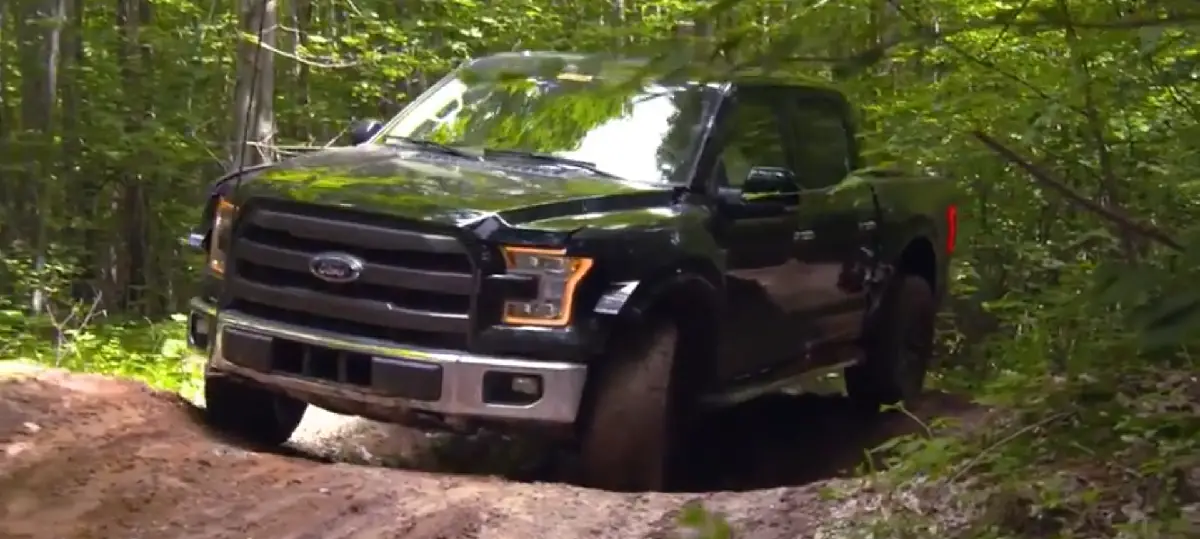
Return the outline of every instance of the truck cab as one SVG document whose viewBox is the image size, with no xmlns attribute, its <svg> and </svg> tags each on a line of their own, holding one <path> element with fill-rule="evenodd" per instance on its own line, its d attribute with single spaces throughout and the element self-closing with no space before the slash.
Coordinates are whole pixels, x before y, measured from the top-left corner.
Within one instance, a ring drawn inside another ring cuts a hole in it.
<svg viewBox="0 0 1200 539">
<path fill-rule="evenodd" d="M 309 404 L 373 419 L 441 429 L 486 428 L 548 437 L 579 456 L 585 484 L 621 490 L 663 490 L 673 485 L 681 446 L 702 413 L 788 387 L 813 372 L 845 371 L 847 392 L 867 411 L 919 394 L 932 350 L 933 321 L 944 287 L 957 224 L 946 181 L 862 172 L 850 105 L 836 90 L 759 76 L 655 72 L 652 63 L 559 53 L 511 53 L 477 59 L 450 74 L 387 122 L 358 124 L 356 145 L 324 150 L 224 177 L 210 198 L 205 223 L 191 238 L 208 256 L 201 295 L 193 301 L 188 340 L 208 357 L 205 393 L 208 419 L 217 427 L 266 445 L 286 442 Z"/>
</svg>

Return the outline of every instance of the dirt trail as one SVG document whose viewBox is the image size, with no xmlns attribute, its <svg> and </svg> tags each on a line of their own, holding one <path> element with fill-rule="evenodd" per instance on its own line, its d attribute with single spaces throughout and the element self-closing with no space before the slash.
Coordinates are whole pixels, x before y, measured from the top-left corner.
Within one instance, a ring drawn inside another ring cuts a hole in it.
<svg viewBox="0 0 1200 539">
<path fill-rule="evenodd" d="M 551 483 L 519 483 L 492 477 L 438 474 L 345 464 L 320 463 L 306 457 L 250 451 L 214 437 L 200 426 L 196 408 L 174 396 L 152 391 L 137 383 L 46 371 L 17 380 L 0 380 L 0 538 L 311 538 L 315 539 L 360 538 L 448 539 L 473 538 L 655 538 L 672 536 L 675 512 L 687 500 L 702 500 L 709 509 L 724 513 L 744 536 L 763 539 L 815 537 L 821 524 L 839 511 L 839 503 L 820 499 L 818 484 L 747 491 L 697 494 L 616 494 Z M 739 489 L 821 478 L 810 467 L 774 465 L 815 461 L 847 449 L 827 450 L 841 421 L 836 414 L 825 416 L 826 431 L 807 431 L 805 443 L 825 451 L 798 457 L 794 441 L 786 436 L 742 450 L 747 444 L 714 444 L 710 457 L 716 462 L 745 462 L 745 466 L 717 466 L 709 482 L 716 487 Z M 758 411 L 763 420 L 811 423 L 812 417 L 794 416 L 804 410 L 781 407 L 773 419 Z M 725 429 L 722 439 L 732 439 L 745 433 Z M 900 433 L 886 424 L 875 436 Z M 370 443 L 396 442 L 387 436 L 375 436 Z M 740 419 L 743 430 L 756 426 Z M 771 468 L 752 470 L 754 462 Z"/>
</svg>

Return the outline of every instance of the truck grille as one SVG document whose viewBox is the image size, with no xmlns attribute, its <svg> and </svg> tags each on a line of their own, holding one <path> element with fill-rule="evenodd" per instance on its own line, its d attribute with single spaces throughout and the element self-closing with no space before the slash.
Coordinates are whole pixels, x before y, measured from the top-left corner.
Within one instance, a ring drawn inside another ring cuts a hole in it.
<svg viewBox="0 0 1200 539">
<path fill-rule="evenodd" d="M 228 263 L 227 307 L 273 320 L 348 334 L 442 348 L 465 349 L 472 327 L 473 295 L 477 288 L 476 267 L 469 244 L 462 240 L 454 228 L 358 213 L 338 208 L 258 200 L 244 206 L 233 234 Z M 329 283 L 311 274 L 308 263 L 314 255 L 327 252 L 349 253 L 362 259 L 366 264 L 358 280 L 348 283 Z"/>
</svg>

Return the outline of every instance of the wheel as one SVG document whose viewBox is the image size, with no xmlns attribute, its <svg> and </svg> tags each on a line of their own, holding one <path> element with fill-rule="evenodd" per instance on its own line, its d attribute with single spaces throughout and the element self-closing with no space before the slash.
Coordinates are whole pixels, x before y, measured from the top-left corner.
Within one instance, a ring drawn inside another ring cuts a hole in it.
<svg viewBox="0 0 1200 539">
<path fill-rule="evenodd" d="M 936 311 L 932 289 L 927 281 L 919 276 L 900 274 L 890 283 L 872 320 L 863 362 L 847 369 L 845 373 L 846 391 L 856 407 L 867 413 L 877 413 L 882 406 L 906 402 L 920 395 L 924 386 L 925 377 L 932 354 Z"/>
<path fill-rule="evenodd" d="M 670 489 L 674 467 L 677 463 L 673 458 L 681 441 L 688 406 L 679 380 L 674 375 L 679 347 L 679 332 L 676 325 L 668 321 L 658 321 L 621 339 L 594 382 L 581 434 L 579 460 L 582 482 L 588 487 L 620 491 L 661 491 Z"/>
<path fill-rule="evenodd" d="M 204 390 L 206 419 L 211 426 L 220 431 L 254 444 L 271 447 L 280 445 L 287 441 L 298 426 L 307 407 L 305 402 L 265 389 L 242 383 L 225 376 L 210 373 L 206 375 Z"/>
</svg>

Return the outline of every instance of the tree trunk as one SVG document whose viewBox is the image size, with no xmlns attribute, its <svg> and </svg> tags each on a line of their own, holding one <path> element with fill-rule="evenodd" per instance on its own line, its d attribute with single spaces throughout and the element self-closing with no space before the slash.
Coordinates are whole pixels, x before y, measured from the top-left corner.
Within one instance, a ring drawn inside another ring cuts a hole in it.
<svg viewBox="0 0 1200 539">
<path fill-rule="evenodd" d="M 273 152 L 269 150 L 275 134 L 275 124 L 273 110 L 274 82 L 274 55 L 267 48 L 275 48 L 278 20 L 276 0 L 240 0 L 240 30 L 252 38 L 239 43 L 235 94 L 233 146 L 230 170 L 240 170 L 246 167 L 273 161 Z"/>
<path fill-rule="evenodd" d="M 64 0 L 26 0 L 18 26 L 21 45 L 21 125 L 31 161 L 20 190 L 25 195 L 18 199 L 30 202 L 18 205 L 16 222 L 21 229 L 18 234 L 33 238 L 30 251 L 34 259 L 35 272 L 40 273 L 46 266 L 46 251 L 53 212 L 52 195 L 55 171 L 48 164 L 56 158 L 53 123 L 56 101 L 61 24 Z M 34 314 L 40 313 L 44 306 L 44 293 L 38 275 L 30 307 Z"/>
<path fill-rule="evenodd" d="M 126 161 L 121 191 L 117 204 L 121 218 L 121 230 L 125 245 L 123 267 L 122 305 L 126 309 L 142 312 L 147 306 L 142 303 L 148 285 L 149 259 L 147 246 L 149 242 L 148 209 L 143 176 L 135 155 L 124 156 Z M 149 3 L 145 0 L 118 0 L 117 25 L 120 30 L 121 78 L 126 102 L 125 135 L 130 138 L 141 137 L 146 121 L 152 116 L 152 103 L 145 79 L 149 53 L 148 46 L 141 42 L 140 32 L 142 27 L 149 24 L 151 15 Z"/>
</svg>

